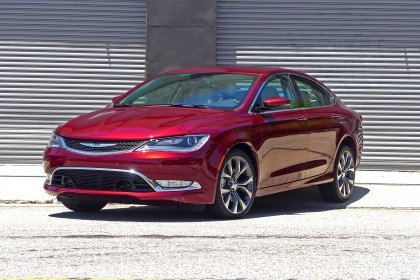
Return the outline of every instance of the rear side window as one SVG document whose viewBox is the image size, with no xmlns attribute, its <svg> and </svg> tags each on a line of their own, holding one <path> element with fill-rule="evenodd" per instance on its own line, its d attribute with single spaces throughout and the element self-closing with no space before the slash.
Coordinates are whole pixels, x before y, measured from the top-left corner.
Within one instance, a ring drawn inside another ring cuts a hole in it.
<svg viewBox="0 0 420 280">
<path fill-rule="evenodd" d="M 303 107 L 307 108 L 327 106 L 333 104 L 334 100 L 332 95 L 326 90 L 316 83 L 308 79 L 302 77 L 296 76 L 292 76 L 293 80 L 294 80 L 302 98 Z"/>
</svg>

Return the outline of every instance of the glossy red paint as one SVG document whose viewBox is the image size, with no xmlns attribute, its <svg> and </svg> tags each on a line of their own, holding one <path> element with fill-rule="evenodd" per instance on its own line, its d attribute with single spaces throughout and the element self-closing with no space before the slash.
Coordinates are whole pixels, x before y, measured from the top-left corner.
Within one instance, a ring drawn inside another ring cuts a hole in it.
<svg viewBox="0 0 420 280">
<path fill-rule="evenodd" d="M 333 181 L 333 163 L 340 144 L 345 141 L 354 145 L 358 166 L 363 145 L 363 137 L 360 117 L 356 112 L 348 108 L 335 96 L 335 105 L 325 107 L 288 109 L 273 111 L 253 112 L 251 107 L 260 89 L 270 76 L 292 74 L 302 76 L 324 87 L 322 83 L 303 73 L 287 69 L 266 68 L 211 67 L 177 70 L 161 74 L 216 72 L 227 73 L 246 73 L 259 75 L 241 106 L 237 109 L 229 111 L 189 108 L 159 107 L 120 107 L 106 108 L 80 116 L 57 128 L 56 133 L 64 137 L 79 139 L 104 140 L 146 140 L 179 135 L 206 134 L 211 136 L 202 148 L 193 152 L 127 152 L 103 155 L 87 155 L 60 148 L 50 147 L 45 150 L 44 159 L 44 170 L 49 175 L 58 167 L 81 167 L 132 170 L 142 173 L 151 180 L 161 179 L 195 181 L 202 185 L 200 190 L 161 192 L 127 192 L 63 188 L 46 183 L 44 187 L 51 195 L 89 198 L 99 198 L 106 201 L 113 201 L 145 204 L 160 203 L 213 204 L 215 197 L 216 184 L 221 163 L 228 152 L 237 146 L 246 152 L 254 161 L 258 179 L 257 197 L 291 189 Z M 114 98 L 112 102 L 118 102 L 134 90 L 151 80 L 151 78 L 118 97 Z"/>
<path fill-rule="evenodd" d="M 194 133 L 200 133 L 200 127 L 217 127 L 224 124 L 229 125 L 226 121 L 232 118 L 234 114 L 232 111 L 208 110 L 204 109 L 190 108 L 158 107 L 151 106 L 149 107 L 126 107 L 106 108 L 90 113 L 83 115 L 71 120 L 63 126 L 57 128 L 56 132 L 61 135 L 72 138 L 89 139 L 114 140 L 139 140 Z M 206 128 L 202 131 L 207 133 Z"/>
<path fill-rule="evenodd" d="M 286 98 L 281 98 L 271 97 L 273 98 L 268 98 L 263 101 L 263 103 L 265 107 L 274 108 L 279 107 L 286 106 L 291 104 L 291 100 Z"/>
</svg>

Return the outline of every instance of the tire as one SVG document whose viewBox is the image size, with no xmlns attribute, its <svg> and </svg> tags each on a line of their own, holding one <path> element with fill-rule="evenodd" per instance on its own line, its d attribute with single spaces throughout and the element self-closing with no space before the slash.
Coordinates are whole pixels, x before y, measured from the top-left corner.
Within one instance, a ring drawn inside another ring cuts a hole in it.
<svg viewBox="0 0 420 280">
<path fill-rule="evenodd" d="M 256 189 L 256 181 L 255 168 L 247 154 L 240 150 L 233 150 L 228 153 L 223 162 L 221 170 L 219 172 L 218 179 L 216 187 L 215 202 L 206 209 L 213 217 L 224 219 L 236 219 L 241 218 L 249 212 L 252 206 L 255 197 Z M 238 167 L 240 167 L 238 172 Z"/>
<path fill-rule="evenodd" d="M 106 206 L 106 202 L 86 201 L 77 200 L 71 199 L 72 200 L 66 199 L 64 200 L 60 200 L 65 207 L 75 212 L 95 212 L 99 211 Z"/>
<path fill-rule="evenodd" d="M 337 154 L 334 164 L 334 178 L 333 182 L 319 186 L 320 193 L 324 200 L 332 202 L 344 202 L 348 200 L 352 194 L 354 189 L 355 175 L 355 160 L 354 151 L 350 147 L 346 146 L 342 146 Z"/>
</svg>

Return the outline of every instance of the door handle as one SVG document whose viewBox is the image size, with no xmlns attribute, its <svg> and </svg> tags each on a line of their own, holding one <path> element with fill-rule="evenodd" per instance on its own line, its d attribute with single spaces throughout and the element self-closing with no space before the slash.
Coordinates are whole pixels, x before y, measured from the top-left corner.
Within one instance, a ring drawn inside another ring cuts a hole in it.
<svg viewBox="0 0 420 280">
<path fill-rule="evenodd" d="M 298 117 L 297 116 L 296 120 L 301 121 L 305 121 L 309 118 L 307 116 L 303 115 Z"/>
<path fill-rule="evenodd" d="M 332 114 L 329 116 L 333 119 L 337 119 L 340 118 L 340 115 L 336 114 Z"/>
</svg>

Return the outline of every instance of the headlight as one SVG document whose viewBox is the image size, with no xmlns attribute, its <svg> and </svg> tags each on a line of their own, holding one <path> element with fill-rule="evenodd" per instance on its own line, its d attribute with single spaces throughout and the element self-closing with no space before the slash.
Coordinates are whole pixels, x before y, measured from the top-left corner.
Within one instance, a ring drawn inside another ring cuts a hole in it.
<svg viewBox="0 0 420 280">
<path fill-rule="evenodd" d="M 62 148 L 63 146 L 63 142 L 62 137 L 61 137 L 54 132 L 53 133 L 51 136 L 47 145 L 47 147 L 55 147 Z"/>
<path fill-rule="evenodd" d="M 188 152 L 195 151 L 199 149 L 206 143 L 209 138 L 209 135 L 206 134 L 202 135 L 191 135 L 163 138 L 151 140 L 136 150 L 137 151 L 144 151 L 142 152 L 151 151 L 176 152 Z"/>
</svg>

